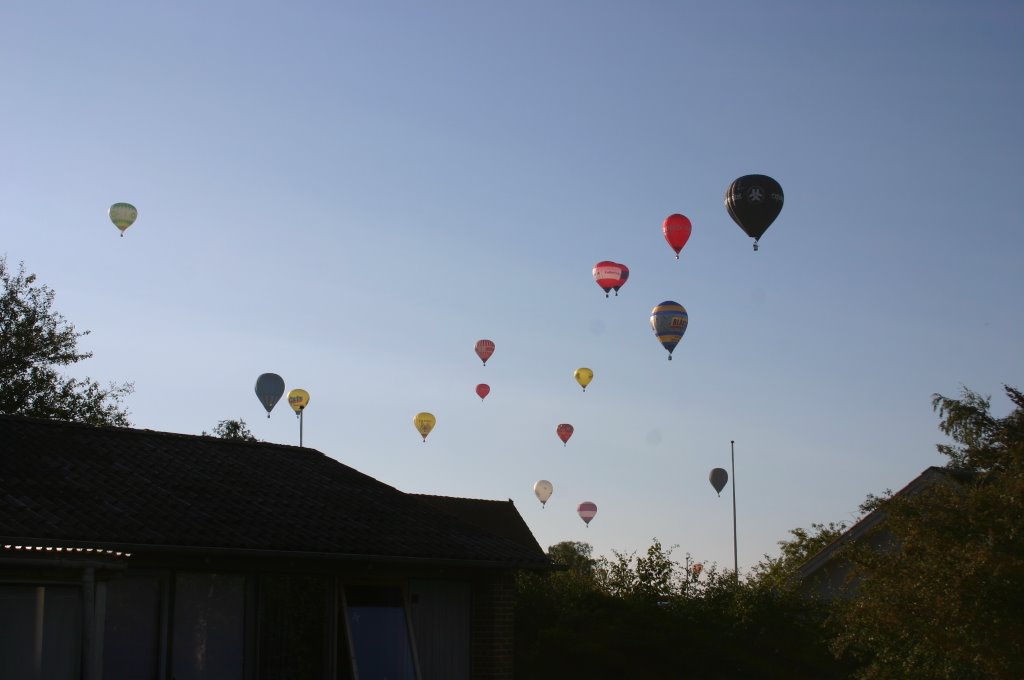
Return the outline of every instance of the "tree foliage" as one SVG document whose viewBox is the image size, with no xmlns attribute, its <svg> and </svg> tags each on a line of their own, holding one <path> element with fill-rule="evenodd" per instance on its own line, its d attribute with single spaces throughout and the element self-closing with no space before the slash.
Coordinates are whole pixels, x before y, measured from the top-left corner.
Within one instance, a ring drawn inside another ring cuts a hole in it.
<svg viewBox="0 0 1024 680">
<path fill-rule="evenodd" d="M 134 390 L 130 383 L 104 387 L 89 378 L 78 379 L 61 374 L 60 368 L 73 365 L 91 357 L 92 353 L 79 350 L 77 341 L 90 331 L 79 331 L 53 308 L 55 293 L 45 285 L 38 284 L 35 275 L 27 273 L 22 262 L 16 272 L 10 270 L 5 257 L 0 257 L 0 413 L 15 414 L 104 425 L 129 426 L 128 414 L 121 405 L 124 398 Z"/>
<path fill-rule="evenodd" d="M 933 395 L 932 406 L 941 416 L 940 430 L 954 440 L 955 444 L 941 444 L 937 446 L 940 453 L 948 457 L 950 467 L 978 472 L 995 472 L 1009 470 L 1019 470 L 1024 456 L 1024 395 L 1016 388 L 1004 386 L 1005 392 L 1015 409 L 1005 418 L 996 418 L 990 414 L 991 399 L 963 387 L 960 399 L 947 398 L 939 394 Z"/>
<path fill-rule="evenodd" d="M 214 436 L 225 439 L 248 441 L 254 442 L 259 441 L 253 434 L 248 427 L 244 419 L 232 420 L 234 419 L 220 420 L 213 429 L 212 433 L 202 432 L 203 436 Z"/>
<path fill-rule="evenodd" d="M 731 571 L 721 572 L 714 563 L 695 570 L 691 555 L 677 562 L 656 538 L 643 555 L 614 552 L 614 559 L 594 558 L 589 543 L 564 542 L 549 548 L 548 554 L 565 569 L 548 574 L 521 574 L 516 614 L 517 676 L 534 679 L 576 677 L 601 678 L 747 677 L 811 678 L 842 677 L 847 671 L 830 655 L 822 627 L 825 617 L 819 606 L 785 593 L 776 593 L 757 579 L 738 583 Z"/>
<path fill-rule="evenodd" d="M 779 541 L 780 554 L 776 556 L 765 555 L 761 561 L 753 567 L 753 577 L 763 585 L 779 589 L 786 589 L 794 586 L 793 577 L 796 572 L 805 562 L 842 535 L 846 528 L 845 522 L 829 522 L 828 524 L 812 523 L 810 529 L 798 528 L 790 530 L 791 539 Z"/>
<path fill-rule="evenodd" d="M 945 480 L 916 493 L 871 497 L 865 507 L 885 512 L 885 521 L 847 551 L 857 588 L 837 608 L 834 620 L 840 629 L 834 644 L 836 651 L 860 659 L 865 665 L 859 677 L 870 678 L 909 677 L 950 678 L 973 677 L 1024 677 L 1024 512 L 1024 480 L 1019 463 L 1024 437 L 1024 400 L 1018 390 L 1005 387 L 1015 410 L 1003 419 L 991 416 L 988 398 L 965 389 L 959 401 L 936 395 L 933 403 L 943 419 L 939 428 L 955 441 L 938 447 L 950 460 Z"/>
</svg>

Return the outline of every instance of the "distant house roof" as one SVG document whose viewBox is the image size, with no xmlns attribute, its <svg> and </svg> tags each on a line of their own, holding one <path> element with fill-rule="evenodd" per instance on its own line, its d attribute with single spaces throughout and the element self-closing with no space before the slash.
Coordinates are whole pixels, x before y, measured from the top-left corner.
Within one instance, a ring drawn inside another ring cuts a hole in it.
<svg viewBox="0 0 1024 680">
<path fill-rule="evenodd" d="M 810 558 L 797 570 L 795 578 L 801 581 L 806 581 L 836 557 L 839 550 L 846 544 L 863 536 L 870 530 L 883 522 L 887 516 L 884 506 L 876 508 L 864 516 L 832 542 Z M 974 473 L 942 467 L 931 466 L 893 495 L 898 496 L 913 495 L 941 481 L 955 480 L 961 482 L 967 482 L 975 477 Z"/>
<path fill-rule="evenodd" d="M 439 504 L 426 497 L 403 493 L 313 449 L 134 429 L 105 427 L 0 415 L 0 540 L 143 550 L 227 553 L 250 551 L 315 554 L 349 559 L 453 561 L 489 566 L 545 567 L 551 564 L 510 502 L 458 499 Z M 466 522 L 462 513 L 450 511 L 455 506 L 480 508 L 504 507 L 495 522 Z"/>
</svg>

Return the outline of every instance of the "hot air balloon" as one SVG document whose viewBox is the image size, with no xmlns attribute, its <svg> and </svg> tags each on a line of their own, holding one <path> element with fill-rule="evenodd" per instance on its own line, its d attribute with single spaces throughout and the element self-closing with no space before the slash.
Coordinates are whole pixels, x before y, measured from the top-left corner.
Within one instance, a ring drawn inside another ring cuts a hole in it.
<svg viewBox="0 0 1024 680">
<path fill-rule="evenodd" d="M 657 338 L 669 353 L 668 359 L 672 360 L 672 353 L 684 334 L 688 325 L 688 314 L 683 306 L 673 301 L 664 301 L 653 308 L 650 318 L 650 325 Z"/>
<path fill-rule="evenodd" d="M 556 432 L 559 438 L 563 441 L 563 445 L 565 445 L 574 432 L 574 429 L 572 425 L 563 423 L 558 425 L 556 429 Z"/>
<path fill-rule="evenodd" d="M 727 484 L 729 476 L 727 471 L 722 468 L 713 468 L 709 474 L 709 480 L 719 497 L 721 492 Z"/>
<path fill-rule="evenodd" d="M 694 563 L 691 568 L 693 574 L 695 578 L 699 576 L 703 569 L 702 563 Z"/>
<path fill-rule="evenodd" d="M 423 438 L 423 442 L 426 442 L 426 437 L 432 430 L 436 423 L 436 418 L 431 414 L 427 412 L 420 412 L 415 416 L 413 421 L 414 425 Z"/>
<path fill-rule="evenodd" d="M 579 504 L 577 509 L 577 513 L 587 526 L 597 513 L 597 507 L 595 503 L 587 501 Z"/>
<path fill-rule="evenodd" d="M 624 283 L 628 280 L 629 272 L 628 268 L 624 265 L 609 261 L 603 261 L 594 265 L 592 272 L 596 282 L 605 292 L 607 298 L 611 290 L 615 291 L 617 296 L 618 291 Z"/>
<path fill-rule="evenodd" d="M 584 392 L 593 378 L 593 372 L 590 368 L 580 367 L 573 373 L 576 380 L 580 385 Z"/>
<path fill-rule="evenodd" d="M 684 247 L 691 235 L 692 229 L 692 225 L 689 219 L 685 216 L 681 214 L 672 214 L 665 219 L 663 223 L 663 230 L 664 238 L 676 254 L 676 259 L 679 259 L 679 254 L 682 248 Z"/>
<path fill-rule="evenodd" d="M 300 389 L 293 389 L 288 394 L 288 403 L 295 412 L 298 417 L 308 404 L 310 399 L 309 394 L 306 390 Z"/>
<path fill-rule="evenodd" d="M 108 215 L 112 222 L 121 232 L 123 238 L 125 230 L 135 222 L 138 216 L 138 211 L 134 206 L 128 203 L 114 203 L 108 210 Z"/>
<path fill-rule="evenodd" d="M 542 504 L 542 508 L 546 507 L 546 503 L 552 494 L 553 492 L 553 487 L 550 481 L 541 479 L 535 483 L 533 489 L 535 494 Z"/>
<path fill-rule="evenodd" d="M 482 401 L 490 393 L 490 389 L 489 385 L 485 384 L 478 384 L 476 387 L 476 394 L 480 397 Z"/>
<path fill-rule="evenodd" d="M 746 234 L 754 239 L 753 250 L 758 251 L 758 241 L 780 213 L 784 202 L 784 195 L 780 184 L 772 178 L 764 175 L 747 175 L 734 180 L 729 186 L 725 195 L 725 205 L 730 216 L 743 230 Z"/>
<path fill-rule="evenodd" d="M 493 354 L 495 349 L 495 345 L 493 341 L 486 339 L 482 339 L 477 341 L 475 348 L 476 353 L 482 361 L 484 366 L 486 366 L 486 362 Z"/>
<path fill-rule="evenodd" d="M 295 412 L 300 422 L 300 437 L 299 442 L 300 448 L 303 444 L 303 418 L 304 408 L 309 404 L 309 394 L 306 390 L 300 389 L 292 389 L 288 395 L 288 403 Z"/>
<path fill-rule="evenodd" d="M 272 373 L 264 373 L 259 376 L 256 382 L 255 389 L 256 394 L 261 403 L 267 411 L 267 417 L 270 418 L 270 413 L 283 394 L 285 386 L 284 380 L 279 375 Z"/>
</svg>

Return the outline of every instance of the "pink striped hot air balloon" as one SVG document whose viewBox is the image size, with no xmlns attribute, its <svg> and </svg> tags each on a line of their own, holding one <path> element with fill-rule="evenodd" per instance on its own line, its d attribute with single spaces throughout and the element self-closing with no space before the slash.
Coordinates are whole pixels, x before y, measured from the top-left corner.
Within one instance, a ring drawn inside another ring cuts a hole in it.
<svg viewBox="0 0 1024 680">
<path fill-rule="evenodd" d="M 589 501 L 578 504 L 577 513 L 587 526 L 597 513 L 597 505 Z"/>
</svg>

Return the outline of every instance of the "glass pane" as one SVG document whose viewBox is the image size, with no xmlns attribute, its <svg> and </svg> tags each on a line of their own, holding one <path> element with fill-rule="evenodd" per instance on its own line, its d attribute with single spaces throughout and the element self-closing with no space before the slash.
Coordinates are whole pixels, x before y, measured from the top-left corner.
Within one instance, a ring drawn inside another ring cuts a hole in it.
<svg viewBox="0 0 1024 680">
<path fill-rule="evenodd" d="M 211 574 L 179 574 L 176 580 L 173 633 L 173 673 L 176 680 L 241 680 L 243 672 L 244 648 L 244 577 L 239 575 Z"/>
<path fill-rule="evenodd" d="M 286 576 L 261 576 L 259 583 L 259 677 L 269 680 L 306 680 L 324 677 L 328 653 L 327 639 L 329 614 L 332 609 L 331 581 L 325 577 L 296 575 Z"/>
<path fill-rule="evenodd" d="M 420 673 L 423 680 L 468 680 L 471 676 L 471 588 L 468 582 L 433 580 L 409 582 L 411 621 Z"/>
<path fill-rule="evenodd" d="M 73 586 L 1 585 L 0 590 L 0 662 L 2 666 L 2 677 L 14 680 L 24 680 L 78 678 L 80 674 L 82 609 L 80 587 Z"/>
<path fill-rule="evenodd" d="M 416 676 L 402 593 L 398 587 L 358 586 L 345 586 L 347 619 L 352 646 L 352 654 L 358 677 L 362 679 L 383 678 L 390 680 L 415 680 Z"/>
<path fill-rule="evenodd" d="M 157 677 L 160 592 L 160 580 L 155 577 L 131 577 L 112 580 L 104 584 L 106 593 L 105 610 L 105 619 L 103 623 L 102 677 L 109 680 L 126 679 L 140 680 Z"/>
</svg>

